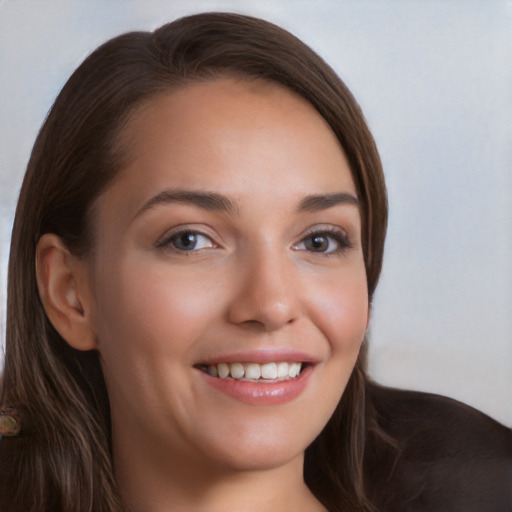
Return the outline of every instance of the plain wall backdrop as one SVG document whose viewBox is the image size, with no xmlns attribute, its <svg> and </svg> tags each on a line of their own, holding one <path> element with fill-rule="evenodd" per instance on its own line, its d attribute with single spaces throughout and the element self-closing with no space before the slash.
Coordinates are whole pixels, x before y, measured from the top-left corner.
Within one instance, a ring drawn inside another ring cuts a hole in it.
<svg viewBox="0 0 512 512">
<path fill-rule="evenodd" d="M 235 11 L 266 18 L 292 31 L 318 52 L 341 75 L 360 103 L 380 149 L 388 184 L 390 219 L 383 274 L 374 303 L 370 332 L 370 373 L 380 383 L 446 394 L 474 406 L 512 426 L 512 189 L 512 3 L 508 0 L 264 0 L 253 1 L 235 0 L 123 0 L 0 0 L 0 324 L 4 338 L 8 247 L 17 194 L 34 139 L 48 109 L 69 75 L 94 48 L 112 36 L 130 30 L 151 30 L 181 15 L 210 10 Z"/>
</svg>

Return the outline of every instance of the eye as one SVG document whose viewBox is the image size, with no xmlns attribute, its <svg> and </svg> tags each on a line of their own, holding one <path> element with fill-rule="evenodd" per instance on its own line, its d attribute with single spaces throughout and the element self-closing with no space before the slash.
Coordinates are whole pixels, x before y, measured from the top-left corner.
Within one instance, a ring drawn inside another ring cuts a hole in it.
<svg viewBox="0 0 512 512">
<path fill-rule="evenodd" d="M 172 233 L 164 238 L 162 241 L 158 242 L 157 246 L 161 248 L 169 248 L 176 251 L 182 251 L 189 252 L 216 247 L 216 245 L 209 236 L 197 231 L 187 229 Z"/>
<path fill-rule="evenodd" d="M 311 232 L 301 239 L 298 243 L 293 246 L 294 250 L 306 251 L 323 255 L 329 255 L 341 253 L 352 246 L 345 232 L 335 229 L 330 229 L 328 230 L 319 230 Z"/>
</svg>

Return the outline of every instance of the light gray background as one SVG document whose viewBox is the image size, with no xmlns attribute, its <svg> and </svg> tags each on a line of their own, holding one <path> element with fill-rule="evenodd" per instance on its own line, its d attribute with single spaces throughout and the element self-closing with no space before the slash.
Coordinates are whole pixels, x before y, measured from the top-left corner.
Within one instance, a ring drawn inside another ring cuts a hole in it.
<svg viewBox="0 0 512 512">
<path fill-rule="evenodd" d="M 382 383 L 446 394 L 473 405 L 511 426 L 512 422 L 512 292 L 511 129 L 512 103 L 512 2 L 505 0 L 260 0 L 256 1 L 90 0 L 3 0 L 0 4 L 0 322 L 5 330 L 5 296 L 8 243 L 17 193 L 33 141 L 48 109 L 67 77 L 86 55 L 107 38 L 132 29 L 150 30 L 181 15 L 208 10 L 236 11 L 263 17 L 290 29 L 323 56 L 343 78 L 361 104 L 380 149 L 389 187 L 390 221 L 384 271 L 374 305 L 371 329 L 371 374 Z"/>
</svg>

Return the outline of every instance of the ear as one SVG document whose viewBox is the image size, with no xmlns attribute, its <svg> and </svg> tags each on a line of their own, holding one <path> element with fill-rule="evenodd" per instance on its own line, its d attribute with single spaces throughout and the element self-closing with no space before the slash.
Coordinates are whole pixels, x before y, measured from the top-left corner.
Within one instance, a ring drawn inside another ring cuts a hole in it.
<svg viewBox="0 0 512 512">
<path fill-rule="evenodd" d="M 36 268 L 38 289 L 46 313 L 50 321 L 59 334 L 74 348 L 80 350 L 90 350 L 97 347 L 97 339 L 91 324 L 91 296 L 86 263 L 82 260 L 72 255 L 62 242 L 59 237 L 53 234 L 44 234 L 39 241 L 36 250 Z"/>
</svg>

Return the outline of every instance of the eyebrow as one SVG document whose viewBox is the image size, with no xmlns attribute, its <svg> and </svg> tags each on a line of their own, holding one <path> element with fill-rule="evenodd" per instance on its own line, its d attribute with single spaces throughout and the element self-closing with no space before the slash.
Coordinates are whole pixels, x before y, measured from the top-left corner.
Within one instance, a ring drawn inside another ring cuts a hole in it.
<svg viewBox="0 0 512 512">
<path fill-rule="evenodd" d="M 214 192 L 185 190 L 177 189 L 169 189 L 161 192 L 154 196 L 141 207 L 137 214 L 138 215 L 161 204 L 180 203 L 190 204 L 209 211 L 216 211 L 231 214 L 238 213 L 239 210 L 236 204 L 226 196 Z M 338 205 L 349 204 L 359 206 L 359 202 L 356 196 L 348 193 L 338 192 L 340 193 L 312 195 L 307 196 L 300 201 L 298 208 L 298 212 L 318 212 Z"/>
<path fill-rule="evenodd" d="M 341 192 L 337 193 L 322 195 L 313 195 L 307 196 L 300 202 L 298 210 L 305 212 L 318 212 L 338 205 L 349 204 L 359 206 L 359 201 L 356 196 L 348 193 Z"/>
<path fill-rule="evenodd" d="M 139 214 L 156 206 L 161 204 L 178 203 L 182 203 L 191 204 L 203 209 L 210 211 L 215 211 L 227 213 L 236 213 L 238 210 L 234 202 L 233 202 L 225 196 L 214 192 L 193 191 L 179 190 L 164 190 L 153 197 L 142 206 L 138 213 Z"/>
</svg>

